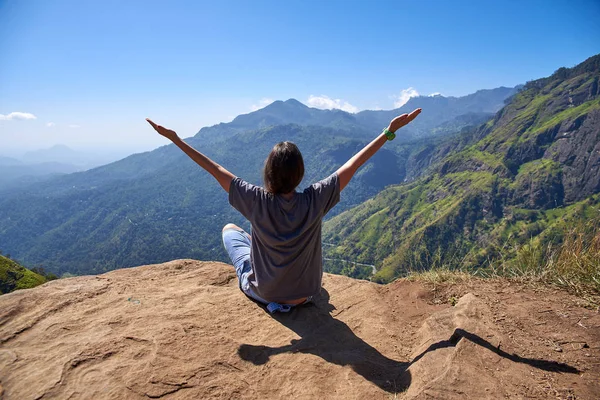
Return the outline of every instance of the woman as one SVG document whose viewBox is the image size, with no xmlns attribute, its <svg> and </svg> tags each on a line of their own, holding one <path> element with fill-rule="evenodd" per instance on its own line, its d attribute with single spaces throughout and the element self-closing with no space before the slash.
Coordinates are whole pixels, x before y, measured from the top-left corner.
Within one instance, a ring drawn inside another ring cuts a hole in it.
<svg viewBox="0 0 600 400">
<path fill-rule="evenodd" d="M 224 190 L 228 192 L 230 204 L 249 220 L 252 226 L 251 236 L 234 224 L 226 224 L 222 231 L 224 245 L 235 267 L 241 290 L 248 296 L 266 305 L 270 312 L 281 311 L 287 313 L 293 306 L 307 302 L 320 291 L 322 275 L 321 232 L 321 222 L 326 213 L 339 202 L 339 196 L 357 170 L 389 140 L 395 138 L 395 131 L 412 121 L 422 110 L 417 109 L 411 113 L 397 116 L 382 133 L 330 176 L 312 185 L 301 193 L 295 191 L 304 176 L 304 165 L 302 156 L 296 145 L 290 142 L 282 142 L 275 145 L 265 162 L 263 174 L 265 188 L 255 186 L 237 177 L 187 144 L 173 131 L 147 120 L 158 133 L 170 140 L 216 179 Z"/>
</svg>

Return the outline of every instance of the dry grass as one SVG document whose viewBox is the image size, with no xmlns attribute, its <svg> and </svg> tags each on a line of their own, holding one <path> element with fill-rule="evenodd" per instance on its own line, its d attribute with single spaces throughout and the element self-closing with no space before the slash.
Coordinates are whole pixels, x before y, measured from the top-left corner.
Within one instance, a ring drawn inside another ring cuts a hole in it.
<svg viewBox="0 0 600 400">
<path fill-rule="evenodd" d="M 427 271 L 410 272 L 406 279 L 413 281 L 420 281 L 434 285 L 453 284 L 466 282 L 474 277 L 489 278 L 502 278 L 522 283 L 537 285 L 550 285 L 562 288 L 575 295 L 585 300 L 588 305 L 595 306 L 600 305 L 600 221 L 590 221 L 586 224 L 582 224 L 566 229 L 559 244 L 549 244 L 543 245 L 533 241 L 527 244 L 519 246 L 513 246 L 511 253 L 517 256 L 511 259 L 502 259 L 498 262 L 485 268 L 473 271 L 467 271 L 457 270 L 446 267 L 435 267 Z"/>
<path fill-rule="evenodd" d="M 448 269 L 449 268 L 435 268 L 427 271 L 413 271 L 408 274 L 405 279 L 412 281 L 419 281 L 436 285 L 437 284 L 453 284 L 465 282 L 473 278 L 472 274 L 466 272 Z"/>
<path fill-rule="evenodd" d="M 545 265 L 544 272 L 548 279 L 555 282 L 561 286 L 570 287 L 574 290 L 579 290 L 582 285 L 600 293 L 600 230 L 596 230 L 593 234 L 587 234 L 573 230 L 566 237 L 562 245 L 552 252 Z"/>
<path fill-rule="evenodd" d="M 492 276 L 513 278 L 518 280 L 549 284 L 566 289 L 570 292 L 598 305 L 600 298 L 600 228 L 597 221 L 591 221 L 586 224 L 581 224 L 566 230 L 560 243 L 543 245 L 533 241 L 516 249 L 517 258 L 510 260 L 505 260 L 497 266 L 489 268 L 487 273 Z"/>
</svg>

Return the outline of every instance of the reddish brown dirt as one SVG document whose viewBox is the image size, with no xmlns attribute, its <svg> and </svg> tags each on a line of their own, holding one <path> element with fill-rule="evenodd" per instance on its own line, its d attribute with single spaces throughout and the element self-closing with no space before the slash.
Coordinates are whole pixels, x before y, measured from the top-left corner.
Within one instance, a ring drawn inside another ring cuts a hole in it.
<svg viewBox="0 0 600 400">
<path fill-rule="evenodd" d="M 600 399 L 600 313 L 581 306 L 576 298 L 558 290 L 536 289 L 504 281 L 476 281 L 439 287 L 401 280 L 385 286 L 334 275 L 324 275 L 324 290 L 314 305 L 300 307 L 289 314 L 272 315 L 240 293 L 232 266 L 219 263 L 179 260 L 168 263 L 115 271 L 106 274 L 53 281 L 39 287 L 0 296 L 0 397 L 4 399 L 76 398 L 261 399 L 271 398 L 330 399 L 531 398 Z"/>
</svg>

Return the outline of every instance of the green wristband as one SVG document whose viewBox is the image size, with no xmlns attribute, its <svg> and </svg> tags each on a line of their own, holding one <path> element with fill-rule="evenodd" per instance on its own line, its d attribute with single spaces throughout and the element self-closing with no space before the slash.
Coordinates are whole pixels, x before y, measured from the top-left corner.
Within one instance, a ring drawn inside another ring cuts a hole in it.
<svg viewBox="0 0 600 400">
<path fill-rule="evenodd" d="M 395 133 L 390 131 L 386 128 L 383 132 L 389 141 L 393 140 L 396 136 Z"/>
</svg>

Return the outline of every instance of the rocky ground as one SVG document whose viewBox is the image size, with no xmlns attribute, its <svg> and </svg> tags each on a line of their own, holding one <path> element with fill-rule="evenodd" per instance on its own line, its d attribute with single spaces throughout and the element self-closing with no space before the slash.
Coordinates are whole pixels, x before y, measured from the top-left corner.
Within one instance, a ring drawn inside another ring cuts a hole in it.
<svg viewBox="0 0 600 400">
<path fill-rule="evenodd" d="M 584 308 L 578 299 L 558 290 L 525 286 L 505 281 L 470 280 L 459 284 L 436 287 L 426 283 L 401 280 L 385 286 L 325 274 L 322 294 L 313 305 L 299 307 L 289 314 L 272 315 L 240 293 L 232 267 L 221 263 L 179 260 L 168 263 L 114 271 L 100 276 L 88 276 L 52 281 L 36 288 L 0 296 L 0 399 L 154 398 L 183 399 L 267 399 L 276 398 L 326 399 L 535 398 L 600 399 L 600 315 L 597 309 Z"/>
</svg>

